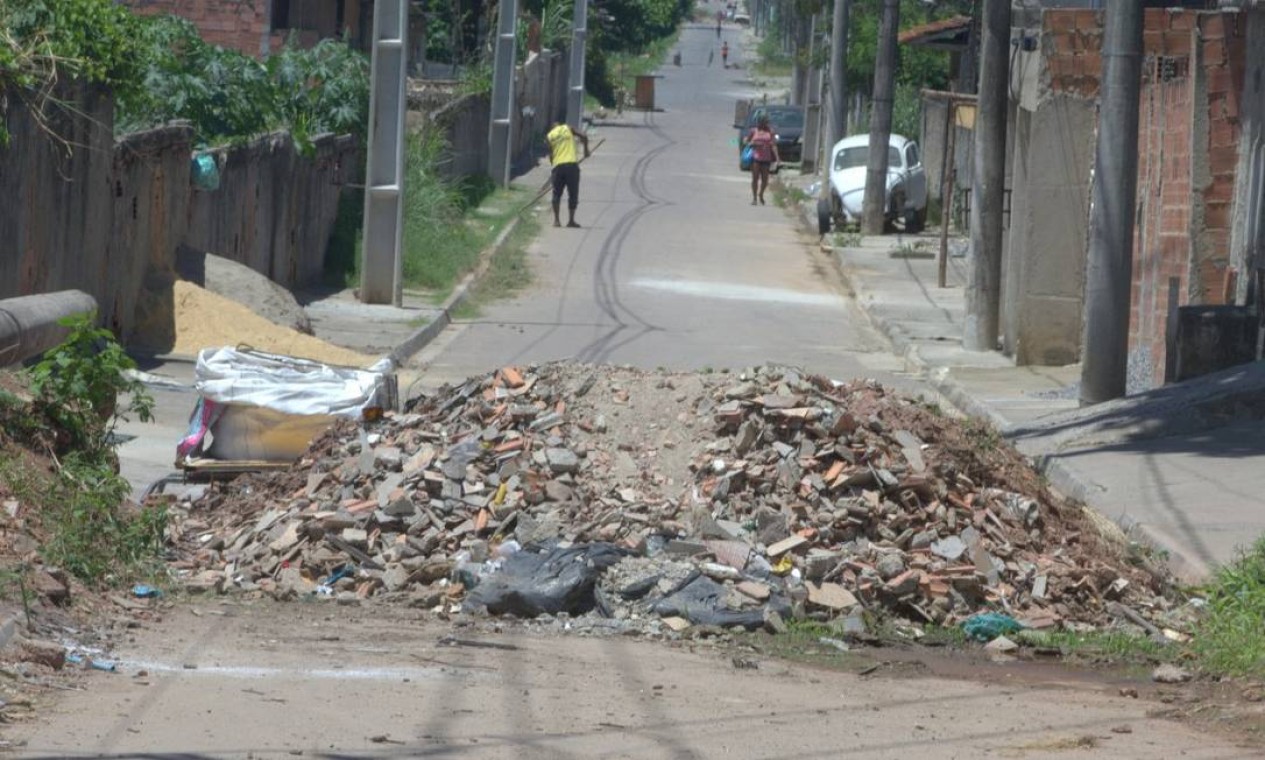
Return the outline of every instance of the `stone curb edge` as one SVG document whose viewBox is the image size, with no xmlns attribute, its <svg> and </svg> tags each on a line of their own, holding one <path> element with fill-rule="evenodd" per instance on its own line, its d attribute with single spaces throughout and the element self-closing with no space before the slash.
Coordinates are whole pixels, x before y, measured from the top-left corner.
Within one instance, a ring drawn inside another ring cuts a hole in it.
<svg viewBox="0 0 1265 760">
<path fill-rule="evenodd" d="M 831 255 L 835 257 L 840 270 L 856 297 L 857 305 L 870 323 L 889 340 L 897 354 L 903 358 L 907 367 L 921 375 L 956 409 L 967 416 L 987 420 L 1004 436 L 1014 428 L 1014 423 L 969 392 L 956 381 L 946 376 L 947 369 L 933 365 L 923 358 L 918 348 L 899 327 L 868 309 L 868 290 L 831 247 Z M 1037 471 L 1048 479 L 1050 486 L 1064 497 L 1079 501 L 1106 515 L 1097 503 L 1097 497 L 1103 490 L 1102 486 L 1084 477 L 1062 461 L 1048 456 L 1030 457 Z M 1180 578 L 1195 582 L 1210 575 L 1210 568 L 1203 562 L 1190 558 L 1171 537 L 1144 524 L 1125 521 L 1120 527 L 1129 536 L 1168 553 L 1167 566 Z M 807 203 L 798 218 L 813 234 L 817 234 L 815 212 Z"/>
<path fill-rule="evenodd" d="M 480 254 L 475 268 L 465 276 L 440 306 L 440 313 L 435 319 L 421 327 L 387 354 L 396 367 L 401 367 L 430 343 L 452 322 L 452 313 L 459 308 L 467 301 L 474 286 L 490 267 L 492 261 L 502 250 L 509 237 L 521 223 L 522 217 L 534 202 L 514 215 L 494 240 Z"/>
</svg>

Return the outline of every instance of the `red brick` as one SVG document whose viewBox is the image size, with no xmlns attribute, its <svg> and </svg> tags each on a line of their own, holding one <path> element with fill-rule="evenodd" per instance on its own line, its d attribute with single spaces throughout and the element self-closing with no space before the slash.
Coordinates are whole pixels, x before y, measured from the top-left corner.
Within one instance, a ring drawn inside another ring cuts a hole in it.
<svg viewBox="0 0 1265 760">
<path fill-rule="evenodd" d="M 1206 203 L 1204 211 L 1204 224 L 1206 229 L 1213 230 L 1228 230 L 1231 222 L 1231 204 L 1218 202 L 1216 203 Z"/>
<path fill-rule="evenodd" d="M 1203 49 L 1205 65 L 1212 66 L 1224 66 L 1227 62 L 1227 51 L 1225 42 L 1221 40 L 1211 40 L 1203 42 Z"/>
<path fill-rule="evenodd" d="M 1193 13 L 1181 10 L 1164 11 L 1168 13 L 1168 29 L 1188 31 L 1194 28 L 1195 17 Z"/>
<path fill-rule="evenodd" d="M 1047 10 L 1043 13 L 1043 25 L 1046 30 L 1052 32 L 1070 32 L 1076 28 L 1076 19 L 1071 11 L 1051 9 Z"/>
<path fill-rule="evenodd" d="M 1200 30 L 1202 38 L 1206 40 L 1221 40 L 1225 38 L 1226 34 L 1225 19 L 1221 14 L 1201 14 L 1200 19 Z"/>
<path fill-rule="evenodd" d="M 1161 55 L 1172 57 L 1185 58 L 1190 56 L 1192 48 L 1190 33 L 1185 32 L 1171 31 L 1162 33 L 1162 40 L 1160 49 L 1156 52 Z"/>
<path fill-rule="evenodd" d="M 1238 165 L 1239 151 L 1237 145 L 1232 145 L 1213 148 L 1208 151 L 1208 165 L 1210 173 L 1215 176 L 1226 174 L 1233 176 Z"/>
</svg>

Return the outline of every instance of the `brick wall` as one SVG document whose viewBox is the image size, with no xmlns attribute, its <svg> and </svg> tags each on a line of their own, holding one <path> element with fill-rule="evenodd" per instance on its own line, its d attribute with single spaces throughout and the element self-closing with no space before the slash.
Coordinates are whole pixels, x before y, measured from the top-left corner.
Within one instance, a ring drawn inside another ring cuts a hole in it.
<svg viewBox="0 0 1265 760">
<path fill-rule="evenodd" d="M 1221 304 L 1230 260 L 1229 246 L 1239 151 L 1239 100 L 1243 91 L 1246 60 L 1243 17 L 1239 13 L 1147 9 L 1144 22 L 1144 77 L 1140 107 L 1138 196 L 1130 348 L 1141 369 L 1158 385 L 1163 377 L 1169 277 L 1180 279 L 1180 303 Z M 1043 17 L 1044 83 L 1051 93 L 1098 99 L 1102 62 L 1102 12 L 1091 10 L 1047 10 Z"/>
<path fill-rule="evenodd" d="M 203 38 L 209 43 L 237 50 L 252 56 L 260 56 L 264 51 L 262 47 L 270 34 L 269 3 L 264 0 L 123 0 L 135 13 L 149 15 L 169 14 L 185 18 L 194 23 Z"/>
</svg>

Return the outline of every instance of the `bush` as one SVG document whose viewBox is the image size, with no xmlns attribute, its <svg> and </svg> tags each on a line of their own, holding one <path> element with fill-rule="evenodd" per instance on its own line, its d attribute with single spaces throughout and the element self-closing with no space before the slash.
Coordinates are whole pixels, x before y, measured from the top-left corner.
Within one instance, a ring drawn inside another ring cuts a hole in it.
<svg viewBox="0 0 1265 760">
<path fill-rule="evenodd" d="M 308 51 L 289 46 L 262 62 L 243 54 L 205 43 L 192 23 L 172 16 L 145 20 L 139 42 L 143 87 L 118 93 L 117 124 L 124 131 L 146 128 L 178 118 L 191 121 L 202 144 L 236 143 L 274 130 L 287 129 L 300 149 L 309 147 L 313 138 L 322 132 L 364 134 L 367 125 L 369 74 L 367 58 L 340 41 L 323 40 Z"/>
<path fill-rule="evenodd" d="M 127 582 L 154 572 L 162 548 L 166 513 L 161 507 L 134 508 L 127 503 L 132 486 L 117 473 L 113 429 L 126 414 L 136 414 L 143 422 L 151 418 L 152 401 L 139 383 L 124 376 L 124 371 L 135 367 L 109 332 L 95 327 L 94 316 L 81 316 L 63 321 L 71 330 L 65 342 L 48 352 L 28 371 L 32 399 L 26 402 L 11 393 L 0 394 L 0 488 L 31 506 L 48 539 L 42 548 L 43 557 L 90 584 Z M 11 452 L 18 444 L 52 457 L 53 473 L 34 467 L 29 459 Z M 120 411 L 118 395 L 127 399 Z"/>
</svg>

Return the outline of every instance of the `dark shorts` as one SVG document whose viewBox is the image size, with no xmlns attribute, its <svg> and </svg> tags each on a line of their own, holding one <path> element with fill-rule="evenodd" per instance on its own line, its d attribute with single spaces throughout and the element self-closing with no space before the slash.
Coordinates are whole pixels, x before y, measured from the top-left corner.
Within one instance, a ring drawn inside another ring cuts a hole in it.
<svg viewBox="0 0 1265 760">
<path fill-rule="evenodd" d="M 552 176 L 553 203 L 559 203 L 564 189 L 567 191 L 569 208 L 575 208 L 578 204 L 578 196 L 580 176 L 580 166 L 576 163 L 567 163 L 553 167 Z"/>
</svg>

